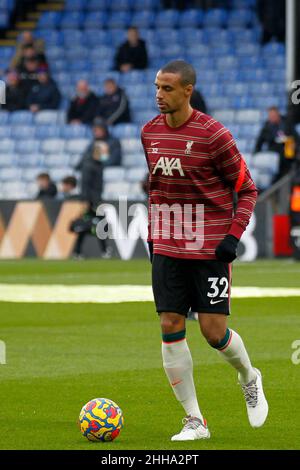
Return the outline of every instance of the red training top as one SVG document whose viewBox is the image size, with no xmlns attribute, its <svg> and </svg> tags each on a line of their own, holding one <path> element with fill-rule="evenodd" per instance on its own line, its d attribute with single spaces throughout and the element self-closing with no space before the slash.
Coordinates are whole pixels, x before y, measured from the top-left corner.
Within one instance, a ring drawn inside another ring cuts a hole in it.
<svg viewBox="0 0 300 470">
<path fill-rule="evenodd" d="M 256 202 L 257 190 L 246 165 L 229 130 L 210 116 L 193 109 L 191 117 L 180 127 L 172 128 L 167 124 L 165 115 L 159 115 L 147 123 L 143 128 L 141 137 L 149 169 L 149 240 L 153 241 L 154 253 L 178 258 L 201 259 L 215 259 L 215 248 L 228 233 L 240 238 L 248 224 Z M 233 191 L 239 194 L 235 214 L 233 210 Z M 171 205 L 171 215 L 168 209 Z M 201 221 L 201 214 L 205 216 Z"/>
</svg>

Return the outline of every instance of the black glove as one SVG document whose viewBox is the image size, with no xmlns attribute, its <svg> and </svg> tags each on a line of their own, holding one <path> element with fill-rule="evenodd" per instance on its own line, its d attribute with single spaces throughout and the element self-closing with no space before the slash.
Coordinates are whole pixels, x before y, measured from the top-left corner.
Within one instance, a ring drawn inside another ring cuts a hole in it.
<svg viewBox="0 0 300 470">
<path fill-rule="evenodd" d="M 148 241 L 148 245 L 150 257 L 150 261 L 152 264 L 153 256 L 153 243 L 152 241 Z"/>
<path fill-rule="evenodd" d="M 237 248 L 239 241 L 237 238 L 232 235 L 226 235 L 224 239 L 221 242 L 216 248 L 215 253 L 218 260 L 226 263 L 230 263 L 236 259 L 237 255 Z"/>
</svg>

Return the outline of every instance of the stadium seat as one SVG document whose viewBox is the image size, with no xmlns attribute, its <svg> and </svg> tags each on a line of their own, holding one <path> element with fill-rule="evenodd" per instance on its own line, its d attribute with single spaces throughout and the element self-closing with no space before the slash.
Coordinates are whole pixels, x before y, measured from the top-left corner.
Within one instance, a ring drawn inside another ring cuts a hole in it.
<svg viewBox="0 0 300 470">
<path fill-rule="evenodd" d="M 35 182 L 37 176 L 41 173 L 47 171 L 47 169 L 42 166 L 38 166 L 34 167 L 34 166 L 31 168 L 22 168 L 22 181 L 25 182 L 31 183 L 33 188 L 34 188 L 33 194 L 36 194 L 38 190 L 37 186 Z"/>
<path fill-rule="evenodd" d="M 4 138 L 1 142 L 0 149 L 0 153 L 13 153 L 15 148 L 15 141 L 12 139 Z"/>
<path fill-rule="evenodd" d="M 0 167 L 10 167 L 14 166 L 16 162 L 15 155 L 14 153 L 0 153 Z"/>
<path fill-rule="evenodd" d="M 144 153 L 139 153 L 133 152 L 135 153 L 127 153 L 123 155 L 122 164 L 123 162 L 124 167 L 142 167 L 147 168 L 147 164 L 146 159 Z"/>
<path fill-rule="evenodd" d="M 205 13 L 203 21 L 204 28 L 215 27 L 221 28 L 225 26 L 227 22 L 228 14 L 226 10 L 224 9 L 219 9 L 215 8 L 217 9 L 210 9 Z"/>
<path fill-rule="evenodd" d="M 89 11 L 104 11 L 108 9 L 111 2 L 110 0 L 89 0 L 87 3 L 85 0 L 85 9 L 87 9 Z"/>
<path fill-rule="evenodd" d="M 59 114 L 57 111 L 52 110 L 46 111 L 47 110 L 43 111 L 40 111 L 35 114 L 35 124 L 58 124 Z"/>
<path fill-rule="evenodd" d="M 126 181 L 130 182 L 131 183 L 136 183 L 140 182 L 141 183 L 145 178 L 148 172 L 146 168 L 141 167 L 139 168 L 133 168 L 129 169 L 126 173 Z"/>
<path fill-rule="evenodd" d="M 87 14 L 83 22 L 83 25 L 86 30 L 94 28 L 105 28 L 108 18 L 106 13 L 102 11 L 96 11 L 98 12 L 93 12 L 87 13 Z"/>
<path fill-rule="evenodd" d="M 243 110 L 237 111 L 235 118 L 236 122 L 243 123 L 253 123 L 255 124 L 261 121 L 261 117 L 262 115 L 260 111 L 256 109 L 247 109 Z"/>
<path fill-rule="evenodd" d="M 56 183 L 61 182 L 64 177 L 67 176 L 73 175 L 74 173 L 73 169 L 69 167 L 65 167 L 61 168 L 52 168 L 49 173 L 52 180 Z"/>
<path fill-rule="evenodd" d="M 107 21 L 107 27 L 110 28 L 120 28 L 125 29 L 129 27 L 131 20 L 131 14 L 128 12 L 118 11 L 120 12 L 112 12 L 110 16 Z"/>
<path fill-rule="evenodd" d="M 8 124 L 10 113 L 4 110 L 1 110 L 0 108 L 0 126 Z"/>
<path fill-rule="evenodd" d="M 90 143 L 90 140 L 86 138 L 78 138 L 74 139 L 71 139 L 67 141 L 66 142 L 65 151 L 69 153 L 75 153 L 73 154 L 81 153 L 85 152 L 87 148 Z"/>
<path fill-rule="evenodd" d="M 140 127 L 135 124 L 129 124 L 123 123 L 125 124 L 118 124 L 113 127 L 112 132 L 114 136 L 120 139 L 127 138 L 139 138 L 140 136 Z"/>
<path fill-rule="evenodd" d="M 82 12 L 80 11 L 65 11 L 62 16 L 60 23 L 60 28 L 63 29 L 80 29 L 82 26 L 84 20 L 84 16 Z"/>
<path fill-rule="evenodd" d="M 104 182 L 122 182 L 125 178 L 125 170 L 123 167 L 119 166 L 114 166 L 116 167 L 108 167 L 104 168 L 103 175 Z"/>
<path fill-rule="evenodd" d="M 45 140 L 41 142 L 41 151 L 46 154 L 50 153 L 59 154 L 64 153 L 65 141 L 66 140 L 57 138 L 53 138 L 51 139 L 45 139 Z"/>
<path fill-rule="evenodd" d="M 36 139 L 29 139 L 25 140 L 17 140 L 15 144 L 15 149 L 17 153 L 23 153 L 21 152 L 28 153 L 38 153 L 40 149 L 40 141 Z"/>
<path fill-rule="evenodd" d="M 59 154 L 53 153 L 55 154 L 51 154 L 47 155 L 47 158 L 45 158 L 44 163 L 48 168 L 52 168 L 54 169 L 64 167 L 62 168 L 68 167 L 69 163 L 69 155 L 67 154 Z"/>
<path fill-rule="evenodd" d="M 104 189 L 102 198 L 105 200 L 117 200 L 121 197 L 128 197 L 129 194 L 130 196 L 130 186 L 128 182 L 108 182 L 104 184 Z"/>
<path fill-rule="evenodd" d="M 217 120 L 221 122 L 226 125 L 225 123 L 230 124 L 235 122 L 235 111 L 231 109 L 225 109 L 219 110 L 221 109 L 216 109 L 213 114 L 213 117 Z"/>
<path fill-rule="evenodd" d="M 136 138 L 125 138 L 121 140 L 122 151 L 123 155 L 136 153 L 138 154 L 144 151 L 141 143 L 141 140 Z"/>
<path fill-rule="evenodd" d="M 196 28 L 201 27 L 203 23 L 204 15 L 203 11 L 199 9 L 188 9 L 184 11 L 180 14 L 179 21 L 179 26 L 180 28 L 187 27 L 192 27 Z"/>
<path fill-rule="evenodd" d="M 256 153 L 253 157 L 252 163 L 255 167 L 261 171 L 267 172 L 271 174 L 272 175 L 274 175 L 278 173 L 279 165 L 279 159 L 280 157 L 278 153 L 274 152 L 258 152 L 260 153 Z"/>
<path fill-rule="evenodd" d="M 244 28 L 251 27 L 254 20 L 254 15 L 252 11 L 248 9 L 235 9 L 237 10 L 232 10 L 229 14 L 227 21 L 227 28 L 238 27 Z"/>
<path fill-rule="evenodd" d="M 151 28 L 155 23 L 155 16 L 153 12 L 145 10 L 146 11 L 138 11 L 133 14 L 131 22 L 131 25 L 134 26 L 141 28 Z"/>
<path fill-rule="evenodd" d="M 64 8 L 67 11 L 80 11 L 85 9 L 86 1 L 87 0 L 66 0 Z"/>
<path fill-rule="evenodd" d="M 31 124 L 33 120 L 33 114 L 29 111 L 16 111 L 10 114 L 9 123 L 13 125 L 23 125 L 21 124 L 27 125 Z"/>
<path fill-rule="evenodd" d="M 0 139 L 8 138 L 12 137 L 11 136 L 12 127 L 9 125 L 0 125 Z"/>
<path fill-rule="evenodd" d="M 180 16 L 178 10 L 169 9 L 167 10 L 162 10 L 158 12 L 155 21 L 156 28 L 176 28 L 178 24 Z"/>
<path fill-rule="evenodd" d="M 41 154 L 37 153 L 38 154 L 32 153 L 20 153 L 18 154 L 17 155 L 17 164 L 18 166 L 23 168 L 34 167 L 41 167 L 43 162 L 43 159 Z"/>
<path fill-rule="evenodd" d="M 1 168 L 0 171 L 0 181 L 4 182 L 7 181 L 16 181 L 21 179 L 22 170 L 19 168 L 14 167 L 10 168 Z"/>
<path fill-rule="evenodd" d="M 62 13 L 61 12 L 53 11 L 47 11 L 49 12 L 44 12 L 41 16 L 38 22 L 38 28 L 41 29 L 51 29 L 49 28 L 55 29 L 60 23 L 62 17 Z"/>
<path fill-rule="evenodd" d="M 35 126 L 23 125 L 25 126 L 17 125 L 12 125 L 11 130 L 11 137 L 17 140 L 22 140 L 33 139 L 35 138 L 36 130 Z"/>
<path fill-rule="evenodd" d="M 90 127 L 84 125 L 74 124 L 76 125 L 69 124 L 71 125 L 65 125 L 60 127 L 60 134 L 62 138 L 67 139 L 80 139 L 82 138 L 91 137 L 91 131 Z"/>
<path fill-rule="evenodd" d="M 36 138 L 41 140 L 44 139 L 55 138 L 59 138 L 60 136 L 60 132 L 61 128 L 57 125 L 56 124 L 52 125 L 51 124 L 49 125 L 37 125 L 35 128 L 35 134 Z"/>
</svg>

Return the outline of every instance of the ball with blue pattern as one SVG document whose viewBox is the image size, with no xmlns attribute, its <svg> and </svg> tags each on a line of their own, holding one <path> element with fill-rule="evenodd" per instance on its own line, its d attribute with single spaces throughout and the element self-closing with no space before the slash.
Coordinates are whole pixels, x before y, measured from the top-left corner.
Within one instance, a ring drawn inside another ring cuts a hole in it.
<svg viewBox="0 0 300 470">
<path fill-rule="evenodd" d="M 124 424 L 124 419 L 122 411 L 118 405 L 110 399 L 102 398 L 95 398 L 87 403 L 81 410 L 79 417 L 79 425 L 82 435 L 91 441 L 103 441 L 101 442 L 113 441 L 119 434 Z"/>
</svg>

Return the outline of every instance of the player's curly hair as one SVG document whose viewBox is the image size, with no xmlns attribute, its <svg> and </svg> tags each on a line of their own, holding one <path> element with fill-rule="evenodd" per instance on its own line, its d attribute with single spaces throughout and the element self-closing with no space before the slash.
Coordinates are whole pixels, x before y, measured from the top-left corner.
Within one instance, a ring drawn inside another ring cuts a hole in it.
<svg viewBox="0 0 300 470">
<path fill-rule="evenodd" d="M 171 73 L 178 74 L 182 77 L 181 78 L 182 85 L 187 86 L 185 85 L 190 85 L 190 84 L 194 86 L 196 82 L 196 72 L 192 65 L 183 60 L 173 60 L 168 63 L 163 67 L 159 70 L 163 73 Z"/>
</svg>

